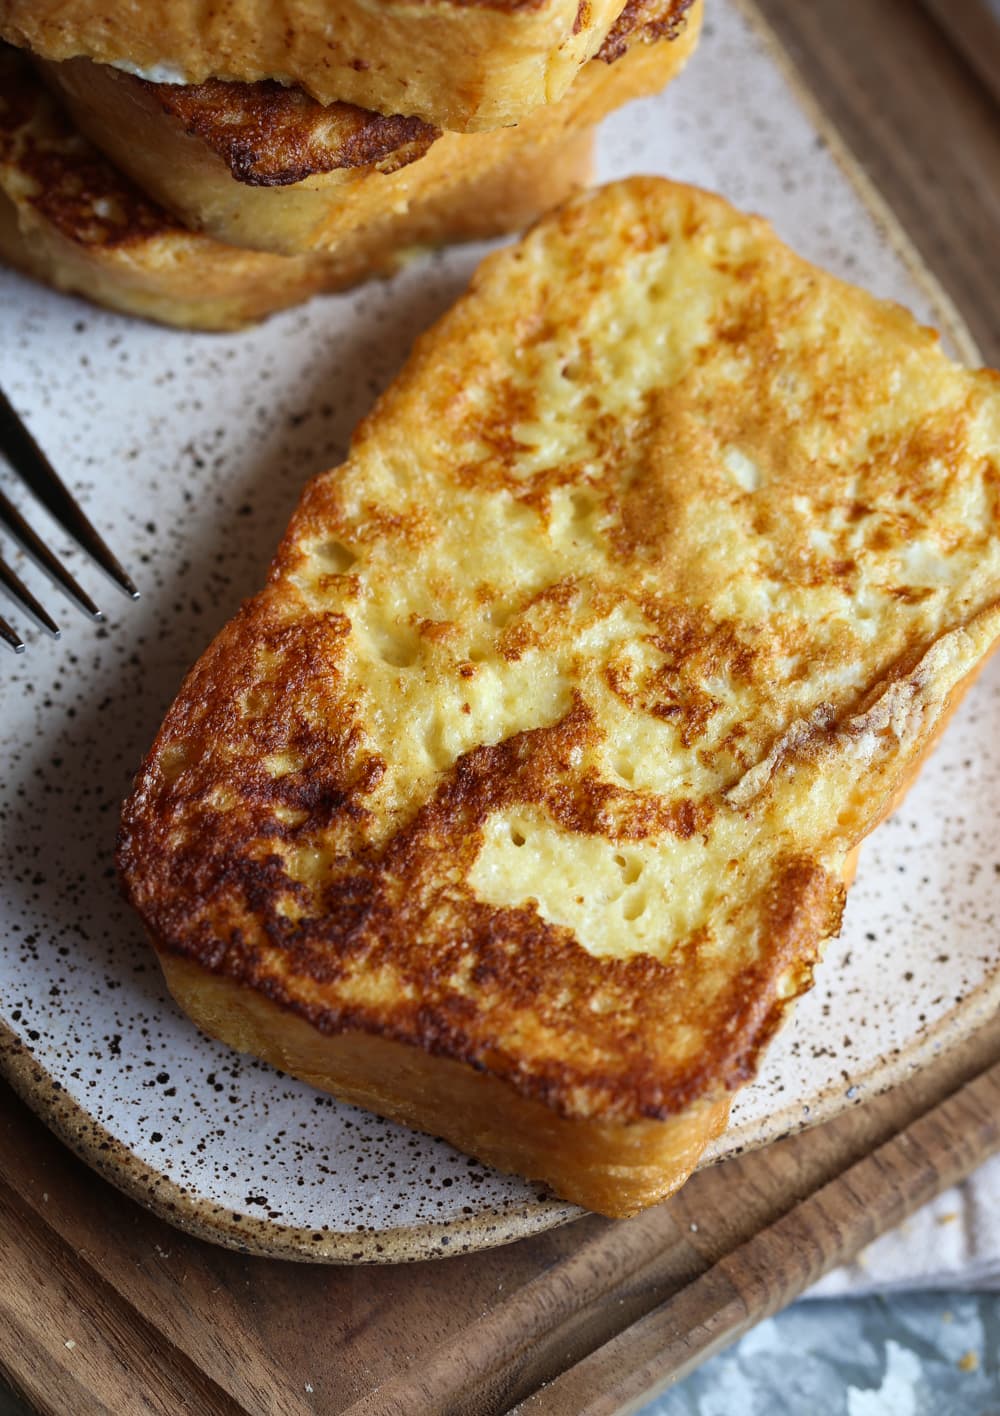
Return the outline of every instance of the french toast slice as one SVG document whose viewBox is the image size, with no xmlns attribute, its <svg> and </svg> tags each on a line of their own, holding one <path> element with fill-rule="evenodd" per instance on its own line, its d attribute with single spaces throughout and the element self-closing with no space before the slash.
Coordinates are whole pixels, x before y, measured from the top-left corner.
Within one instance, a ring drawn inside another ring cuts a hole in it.
<svg viewBox="0 0 1000 1416">
<path fill-rule="evenodd" d="M 489 130 L 520 122 L 533 110 L 562 98 L 583 64 L 630 29 L 635 0 L 543 0 L 381 0 L 375 5 L 358 0 L 239 0 L 206 6 L 198 0 L 145 0 L 140 4 L 110 6 L 97 0 L 0 0 L 0 37 L 56 62 L 80 56 L 121 67 L 146 78 L 196 84 L 210 78 L 248 82 L 271 79 L 304 90 L 322 103 L 344 102 L 389 115 L 404 114 L 453 131 Z M 692 0 L 653 0 L 663 33 L 678 25 Z"/>
<path fill-rule="evenodd" d="M 405 368 L 356 432 L 346 462 L 308 485 L 262 589 L 225 628 L 184 681 L 124 806 L 118 858 L 125 891 L 144 922 L 178 1002 L 207 1031 L 341 1097 L 447 1139 L 486 1162 L 548 1182 L 565 1198 L 610 1215 L 627 1215 L 671 1192 L 687 1176 L 838 928 L 853 852 L 909 781 L 1000 632 L 1000 376 L 955 366 L 905 311 L 830 277 L 785 248 L 766 223 L 701 190 L 638 177 L 574 199 L 480 266 L 468 293 L 416 346 Z"/>
<path fill-rule="evenodd" d="M 189 230 L 137 188 L 79 134 L 19 49 L 0 45 L 0 261 L 59 288 L 117 310 L 185 328 L 232 330 L 323 291 L 341 290 L 372 277 L 388 275 L 419 250 L 453 241 L 485 238 L 521 228 L 547 206 L 586 184 L 591 169 L 592 135 L 588 128 L 560 130 L 534 151 L 510 153 L 506 133 L 486 136 L 479 165 L 471 165 L 461 180 L 425 192 L 408 204 L 370 202 L 369 216 L 320 255 L 284 256 L 236 247 Z"/>
<path fill-rule="evenodd" d="M 633 0 L 630 30 L 621 32 L 616 50 L 585 65 L 566 96 L 500 133 L 444 134 L 414 119 L 387 118 L 340 103 L 325 108 L 302 92 L 271 84 L 228 84 L 217 81 L 194 87 L 150 83 L 85 59 L 43 65 L 43 71 L 82 131 L 146 192 L 188 226 L 235 245 L 293 255 L 335 246 L 376 219 L 389 203 L 399 210 L 458 189 L 500 149 L 512 160 L 534 161 L 541 147 L 549 147 L 633 99 L 659 91 L 680 71 L 695 47 L 701 20 L 701 0 L 696 0 L 682 24 L 662 36 L 654 0 Z"/>
</svg>

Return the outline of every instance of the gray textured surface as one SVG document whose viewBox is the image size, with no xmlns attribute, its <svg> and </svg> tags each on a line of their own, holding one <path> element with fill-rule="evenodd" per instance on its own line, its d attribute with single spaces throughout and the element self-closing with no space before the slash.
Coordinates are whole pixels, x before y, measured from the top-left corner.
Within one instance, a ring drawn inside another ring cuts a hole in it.
<svg viewBox="0 0 1000 1416">
<path fill-rule="evenodd" d="M 797 1304 L 752 1330 L 739 1344 L 711 1361 L 643 1411 L 640 1416 L 1000 1416 L 1000 1296 L 936 1293 Z"/>
</svg>

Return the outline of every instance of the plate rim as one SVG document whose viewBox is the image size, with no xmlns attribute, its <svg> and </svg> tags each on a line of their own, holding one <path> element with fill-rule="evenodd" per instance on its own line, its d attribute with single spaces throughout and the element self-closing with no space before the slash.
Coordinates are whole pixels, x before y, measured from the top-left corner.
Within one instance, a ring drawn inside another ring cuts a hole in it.
<svg viewBox="0 0 1000 1416">
<path fill-rule="evenodd" d="M 469 1217 L 361 1233 L 291 1225 L 237 1211 L 196 1196 L 143 1159 L 69 1095 L 13 1030 L 0 1018 L 0 1074 L 32 1112 L 85 1164 L 110 1184 L 162 1220 L 194 1237 L 247 1255 L 298 1262 L 350 1265 L 416 1262 L 483 1251 L 534 1236 L 586 1216 L 588 1211 L 555 1198 L 530 1201 L 503 1214 L 478 1213 Z M 898 1086 L 933 1057 L 957 1047 L 1000 1012 L 1000 968 L 909 1044 L 901 1046 L 891 1063 L 876 1063 L 844 1089 L 834 1082 L 806 1105 L 797 1102 L 767 1116 L 775 1131 L 761 1138 L 740 1127 L 722 1134 L 733 1143 L 703 1157 L 695 1171 L 709 1168 L 832 1120 L 849 1109 Z"/>
<path fill-rule="evenodd" d="M 0 1017 L 0 1074 L 20 1098 L 75 1155 L 109 1183 L 166 1222 L 195 1237 L 249 1255 L 302 1262 L 352 1265 L 412 1262 L 476 1252 L 534 1236 L 586 1215 L 587 1211 L 552 1197 L 531 1199 L 503 1214 L 479 1211 L 475 1215 L 363 1233 L 297 1226 L 240 1212 L 196 1195 L 144 1160 L 66 1091 L 13 1028 Z M 724 1131 L 719 1148 L 702 1159 L 699 1170 L 832 1120 L 844 1111 L 899 1084 L 933 1056 L 962 1043 L 1000 1009 L 1000 963 L 994 971 L 937 1020 L 901 1046 L 890 1060 L 880 1059 L 846 1088 L 834 1081 L 811 1097 L 768 1113 L 766 1133 L 757 1122 Z M 981 366 L 983 356 L 957 304 L 923 257 L 910 235 L 804 80 L 793 59 L 753 0 L 730 0 L 774 62 L 810 126 L 821 137 L 862 204 L 931 306 L 938 326 L 963 364 Z"/>
<path fill-rule="evenodd" d="M 774 1142 L 834 1120 L 844 1112 L 904 1084 L 914 1073 L 937 1057 L 960 1046 L 1000 1014 L 1000 962 L 993 971 L 946 1012 L 892 1052 L 851 1078 L 849 1086 L 834 1081 L 806 1102 L 793 1102 L 767 1115 L 776 1130 L 760 1139 L 753 1134 L 753 1122 L 727 1129 L 706 1154 L 705 1165 L 715 1165 L 762 1148 Z M 797 1009 L 792 1007 L 781 1030 L 794 1025 Z"/>
<path fill-rule="evenodd" d="M 413 1262 L 461 1255 L 497 1247 L 556 1227 L 585 1215 L 587 1211 L 556 1198 L 531 1200 L 502 1214 L 481 1211 L 471 1216 L 362 1233 L 291 1225 L 238 1211 L 198 1196 L 143 1159 L 68 1093 L 9 1026 L 0 1018 L 0 1074 L 32 1112 L 82 1161 L 116 1188 L 161 1219 L 195 1237 L 249 1255 L 293 1261 L 351 1265 Z"/>
</svg>

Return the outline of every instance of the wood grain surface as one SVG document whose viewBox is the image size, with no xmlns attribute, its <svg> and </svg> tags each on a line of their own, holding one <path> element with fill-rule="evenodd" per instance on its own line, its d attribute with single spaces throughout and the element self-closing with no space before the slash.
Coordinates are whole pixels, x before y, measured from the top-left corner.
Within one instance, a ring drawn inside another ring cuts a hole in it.
<svg viewBox="0 0 1000 1416">
<path fill-rule="evenodd" d="M 67 1153 L 12 1093 L 0 1089 L 0 1363 L 9 1379 L 46 1416 L 193 1411 L 207 1415 L 300 1416 L 313 1412 L 359 1416 L 497 1416 L 523 1401 L 525 1410 L 559 1413 L 624 1410 L 728 1341 L 989 1154 L 998 1147 L 1000 1021 L 904 1085 L 828 1124 L 698 1175 L 671 1201 L 628 1222 L 590 1218 L 506 1248 L 429 1264 L 372 1269 L 307 1266 L 244 1257 L 183 1235 L 117 1194 Z"/>
<path fill-rule="evenodd" d="M 946 32 L 957 50 L 995 100 L 1000 101 L 1000 6 L 979 0 L 920 0 L 935 22 Z"/>
<path fill-rule="evenodd" d="M 787 51 L 806 84 L 965 317 L 988 363 L 1000 366 L 1000 118 L 996 98 L 955 42 L 959 27 L 937 24 L 933 5 L 904 0 L 757 0 L 757 7 Z M 984 27 L 993 23 L 979 1 L 957 7 L 977 16 Z M 940 0 L 939 11 L 956 12 L 956 0 Z"/>
<path fill-rule="evenodd" d="M 713 1267 L 517 1408 L 527 1416 L 612 1416 L 636 1410 L 666 1385 L 678 1380 L 795 1297 L 835 1265 L 848 1261 L 865 1245 L 974 1168 L 985 1155 L 1000 1149 L 1000 1060 L 953 1095 L 816 1190 L 722 1258 Z M 734 1188 L 760 1184 L 762 1160 L 770 1171 L 768 1152 L 733 1168 L 721 1166 L 714 1175 L 716 1195 L 700 1196 L 699 1230 L 705 1213 L 731 1202 Z M 773 1184 L 778 1177 L 766 1172 L 764 1180 Z"/>
<path fill-rule="evenodd" d="M 895 1091 L 807 1133 L 698 1175 L 669 1203 L 626 1223 L 592 1217 L 504 1249 L 423 1265 L 362 1269 L 315 1268 L 244 1257 L 181 1235 L 116 1193 L 67 1153 L 6 1087 L 0 1089 L 0 1369 L 39 1411 L 57 1416 L 144 1412 L 264 1416 L 390 1416 L 493 1416 L 509 1410 L 579 1416 L 630 1411 L 711 1354 L 999 1147 L 1000 1031 L 999 1022 Z M 988 360 L 1000 363 L 1000 125 L 981 8 L 972 0 L 760 0 L 760 8 L 793 57 L 803 77 L 968 320 Z"/>
</svg>

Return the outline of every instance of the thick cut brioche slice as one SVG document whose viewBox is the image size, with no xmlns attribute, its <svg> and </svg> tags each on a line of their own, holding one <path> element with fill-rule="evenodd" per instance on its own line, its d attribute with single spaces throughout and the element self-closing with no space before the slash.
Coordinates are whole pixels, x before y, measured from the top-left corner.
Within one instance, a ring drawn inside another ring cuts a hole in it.
<svg viewBox="0 0 1000 1416">
<path fill-rule="evenodd" d="M 1000 631 L 1000 379 L 954 366 L 909 315 L 815 269 L 718 197 L 658 179 L 633 179 L 571 201 L 480 268 L 467 295 L 416 347 L 407 366 L 356 433 L 346 463 L 308 486 L 263 589 L 220 634 L 184 683 L 125 806 L 119 856 L 125 887 L 150 932 L 178 1000 L 208 1030 L 336 1093 L 551 1184 L 565 1197 L 610 1214 L 629 1214 L 682 1182 L 796 996 L 808 987 L 825 938 L 837 930 L 853 851 L 907 781 Z"/>
<path fill-rule="evenodd" d="M 591 126 L 631 99 L 659 91 L 678 73 L 695 47 L 702 12 L 699 0 L 678 37 L 624 44 L 612 63 L 596 59 L 587 64 L 563 99 L 500 133 L 443 134 L 406 119 L 387 119 L 339 104 L 327 110 L 300 92 L 271 85 L 208 84 L 195 88 L 151 84 L 84 59 L 44 66 L 46 77 L 67 104 L 78 126 L 127 174 L 186 225 L 232 244 L 291 255 L 334 247 L 375 221 L 388 205 L 399 211 L 462 189 L 473 174 L 502 153 L 506 161 L 531 163 L 573 132 Z"/>
<path fill-rule="evenodd" d="M 388 275 L 417 250 L 454 241 L 490 237 L 523 227 L 548 205 L 584 185 L 589 175 L 593 135 L 586 129 L 561 131 L 534 152 L 510 154 L 506 134 L 487 135 L 480 161 L 458 181 L 423 193 L 411 203 L 371 202 L 367 220 L 346 233 L 323 254 L 288 257 L 239 248 L 190 231 L 142 193 L 78 133 L 19 51 L 0 46 L 0 260 L 60 289 L 85 296 L 112 309 L 184 327 L 212 330 L 233 329 L 323 291 L 341 290 L 373 276 Z"/>
<path fill-rule="evenodd" d="M 692 0 L 593 0 L 387 0 L 374 4 L 360 0 L 227 0 L 206 7 L 200 0 L 143 0 L 142 4 L 108 5 L 105 0 L 0 0 L 0 37 L 56 61 L 82 56 L 150 77 L 197 84 L 209 78 L 250 82 L 271 79 L 306 90 L 322 103 L 345 102 L 386 114 L 406 114 L 453 131 L 489 130 L 519 122 L 534 109 L 562 98 L 581 67 L 607 44 L 613 49 L 636 24 L 633 12 L 654 7 L 660 31 L 667 34 L 680 25 Z"/>
</svg>

